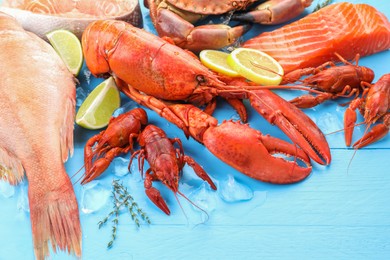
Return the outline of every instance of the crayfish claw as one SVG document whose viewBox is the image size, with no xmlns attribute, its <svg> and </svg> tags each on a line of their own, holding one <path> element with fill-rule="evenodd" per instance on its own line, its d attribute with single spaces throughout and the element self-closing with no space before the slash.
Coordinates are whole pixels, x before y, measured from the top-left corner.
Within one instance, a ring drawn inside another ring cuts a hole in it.
<svg viewBox="0 0 390 260">
<path fill-rule="evenodd" d="M 353 148 L 358 149 L 359 149 L 377 141 L 381 139 L 388 134 L 389 130 L 389 126 L 388 126 L 384 124 L 379 124 L 377 125 L 376 125 L 367 133 L 360 139 L 353 144 Z"/>
<path fill-rule="evenodd" d="M 156 188 L 152 187 L 145 189 L 145 192 L 148 197 L 156 206 L 162 210 L 165 214 L 170 215 L 170 211 L 166 203 L 162 197 L 160 193 Z"/>
</svg>

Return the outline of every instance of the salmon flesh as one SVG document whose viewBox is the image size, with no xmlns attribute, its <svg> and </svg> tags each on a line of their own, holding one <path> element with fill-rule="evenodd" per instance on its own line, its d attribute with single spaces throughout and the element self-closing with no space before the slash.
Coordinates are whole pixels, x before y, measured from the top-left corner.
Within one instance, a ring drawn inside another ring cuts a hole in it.
<svg viewBox="0 0 390 260">
<path fill-rule="evenodd" d="M 49 44 L 32 33 L 24 31 L 18 22 L 10 16 L 0 12 L 0 69 L 1 73 L 0 82 L 0 98 L 1 102 L 0 111 L 0 179 L 7 180 L 12 184 L 16 184 L 21 181 L 25 172 L 28 180 L 28 193 L 32 231 L 35 255 L 37 259 L 45 259 L 49 254 L 49 240 L 55 253 L 57 248 L 73 253 L 77 256 L 81 256 L 81 233 L 78 207 L 72 184 L 65 170 L 64 163 L 68 158 L 68 154 L 73 152 L 73 135 L 75 108 L 75 80 L 55 51 Z"/>
<path fill-rule="evenodd" d="M 273 31 L 263 33 L 245 42 L 242 47 L 257 49 L 266 52 L 278 61 L 287 73 L 297 69 L 309 67 L 316 67 L 328 61 L 339 61 L 335 53 L 336 52 L 341 55 L 344 59 L 351 60 L 358 54 L 365 56 L 389 49 L 390 47 L 390 24 L 385 15 L 370 5 L 364 4 L 355 4 L 343 2 L 332 4 L 297 21 Z"/>
</svg>

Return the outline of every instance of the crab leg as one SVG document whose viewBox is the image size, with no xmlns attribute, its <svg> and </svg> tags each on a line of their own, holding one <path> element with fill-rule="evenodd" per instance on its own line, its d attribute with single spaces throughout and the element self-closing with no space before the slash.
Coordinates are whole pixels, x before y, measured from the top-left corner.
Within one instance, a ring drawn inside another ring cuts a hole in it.
<svg viewBox="0 0 390 260">
<path fill-rule="evenodd" d="M 151 17 L 155 25 L 157 31 L 160 37 L 167 37 L 172 38 L 176 45 L 184 49 L 189 49 L 195 52 L 199 52 L 204 49 L 219 49 L 232 44 L 241 36 L 247 32 L 251 27 L 250 23 L 232 27 L 222 24 L 212 24 L 199 26 L 195 26 L 187 20 L 182 18 L 182 16 L 188 16 L 188 12 L 180 10 L 180 12 L 169 5 L 162 3 L 157 7 L 150 5 L 151 11 Z M 191 20 L 201 19 L 202 15 L 197 15 L 197 17 Z M 157 10 L 152 11 L 153 7 Z"/>
</svg>

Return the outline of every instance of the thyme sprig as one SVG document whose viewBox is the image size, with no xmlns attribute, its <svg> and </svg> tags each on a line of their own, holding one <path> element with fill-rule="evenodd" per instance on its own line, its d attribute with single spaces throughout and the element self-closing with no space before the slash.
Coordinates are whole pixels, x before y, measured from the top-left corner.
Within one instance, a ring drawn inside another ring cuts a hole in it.
<svg viewBox="0 0 390 260">
<path fill-rule="evenodd" d="M 111 217 L 115 217 L 112 221 L 112 228 L 111 239 L 107 245 L 107 248 L 111 248 L 117 236 L 117 230 L 118 228 L 120 211 L 122 207 L 126 207 L 137 227 L 140 227 L 140 221 L 139 216 L 145 223 L 150 224 L 151 222 L 148 216 L 138 205 L 133 198 L 129 193 L 126 187 L 123 186 L 123 183 L 119 183 L 119 180 L 113 180 L 112 187 L 113 209 L 104 219 L 98 222 L 99 229 L 105 224 L 106 224 Z"/>
<path fill-rule="evenodd" d="M 321 3 L 318 3 L 314 9 L 313 12 L 315 12 L 328 5 L 332 3 L 334 1 L 332 0 L 326 0 Z"/>
</svg>

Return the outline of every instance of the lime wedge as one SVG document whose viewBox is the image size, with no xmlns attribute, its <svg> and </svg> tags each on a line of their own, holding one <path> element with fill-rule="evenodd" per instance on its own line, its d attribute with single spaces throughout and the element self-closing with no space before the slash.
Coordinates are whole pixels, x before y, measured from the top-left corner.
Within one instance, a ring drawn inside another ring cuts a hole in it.
<svg viewBox="0 0 390 260">
<path fill-rule="evenodd" d="M 110 77 L 98 85 L 87 97 L 81 105 L 76 115 L 76 123 L 81 126 L 88 129 L 99 129 L 107 126 L 112 115 L 115 110 L 120 107 L 120 94 L 118 89 L 113 78 Z"/>
<path fill-rule="evenodd" d="M 201 62 L 207 67 L 212 70 L 225 75 L 233 77 L 237 77 L 240 76 L 239 74 L 228 65 L 226 60 L 229 55 L 230 54 L 221 51 L 213 50 L 202 50 L 199 55 Z"/>
<path fill-rule="evenodd" d="M 59 29 L 61 30 L 56 30 L 51 32 L 46 35 L 49 41 L 64 62 L 71 73 L 76 76 L 78 75 L 81 69 L 83 62 L 83 56 L 81 44 L 79 39 L 72 32 L 65 30 Z"/>
<path fill-rule="evenodd" d="M 253 49 L 245 48 L 236 48 L 227 58 L 227 63 L 236 71 L 242 76 L 258 84 L 265 85 L 277 85 L 281 82 L 284 72 L 283 68 L 281 66 L 277 61 L 267 54 L 261 51 Z"/>
</svg>

